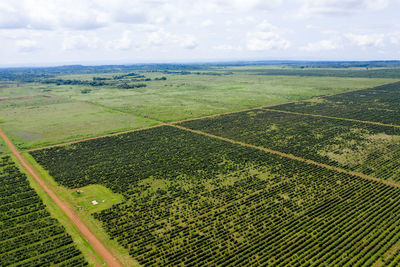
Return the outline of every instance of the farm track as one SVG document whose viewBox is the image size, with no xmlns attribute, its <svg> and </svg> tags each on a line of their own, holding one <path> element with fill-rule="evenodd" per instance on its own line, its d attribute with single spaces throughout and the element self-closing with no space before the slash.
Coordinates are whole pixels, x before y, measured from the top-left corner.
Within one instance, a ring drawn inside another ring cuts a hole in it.
<svg viewBox="0 0 400 267">
<path fill-rule="evenodd" d="M 391 186 L 395 187 L 400 188 L 400 185 L 389 181 L 384 180 L 371 176 L 347 170 L 329 165 L 311 160 L 306 159 L 292 155 L 262 147 L 257 146 L 246 143 L 215 135 L 207 133 L 197 130 L 190 129 L 179 125 L 175 125 L 174 123 L 170 123 L 169 126 L 175 127 L 179 129 L 206 136 L 239 145 L 244 146 L 263 151 L 284 157 L 314 165 L 322 167 L 328 169 L 337 171 L 343 173 L 360 177 L 366 179 L 385 184 Z"/>
<path fill-rule="evenodd" d="M 78 229 L 82 235 L 89 243 L 92 247 L 107 264 L 109 266 L 113 266 L 117 267 L 122 266 L 112 254 L 101 242 L 78 217 L 70 206 L 61 200 L 45 183 L 34 170 L 32 166 L 27 163 L 22 155 L 15 147 L 8 138 L 0 128 L 0 135 L 18 160 L 28 172 L 35 180 L 46 192 L 52 199 L 68 217 L 71 221 Z"/>
</svg>

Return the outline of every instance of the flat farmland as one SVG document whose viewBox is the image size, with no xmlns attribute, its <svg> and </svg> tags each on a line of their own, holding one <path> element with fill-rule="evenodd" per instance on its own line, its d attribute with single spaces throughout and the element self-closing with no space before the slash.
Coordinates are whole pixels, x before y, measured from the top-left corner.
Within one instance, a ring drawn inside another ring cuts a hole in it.
<svg viewBox="0 0 400 267">
<path fill-rule="evenodd" d="M 59 100 L 59 103 L 53 103 L 53 100 L 35 99 L 25 100 L 25 103 L 16 103 L 14 107 L 0 108 L 0 116 L 2 119 L 1 127 L 9 134 L 15 144 L 22 149 L 84 138 L 90 136 L 131 129 L 151 126 L 158 123 L 151 120 L 120 112 L 83 102 Z"/>
<path fill-rule="evenodd" d="M 369 121 L 387 124 L 400 125 L 400 83 L 394 83 L 392 84 L 384 85 L 373 88 L 341 94 L 333 96 L 329 96 L 283 105 L 272 107 L 275 109 L 286 111 L 324 115 L 336 117 L 340 117 L 365 121 Z"/>
<path fill-rule="evenodd" d="M 366 78 L 313 77 L 285 76 L 266 76 L 235 72 L 228 74 L 224 71 L 220 71 L 215 75 L 199 75 L 189 74 L 183 75 L 147 72 L 139 73 L 153 80 L 146 83 L 146 87 L 129 90 L 119 88 L 114 85 L 94 87 L 70 86 L 63 85 L 59 86 L 51 85 L 52 94 L 66 97 L 80 101 L 86 101 L 116 110 L 159 121 L 167 122 L 238 110 L 255 107 L 308 99 L 312 97 L 348 91 L 356 89 L 371 87 L 395 81 L 395 79 L 381 78 L 372 79 Z M 76 76 L 72 75 L 69 79 L 90 80 L 96 75 L 82 75 Z M 82 88 L 90 88 L 92 92 L 85 94 L 81 93 Z M 155 78 L 165 76 L 167 80 L 154 80 Z M 42 90 L 49 87 L 41 85 Z M 69 76 L 61 76 L 66 80 Z"/>
<path fill-rule="evenodd" d="M 400 182 L 400 127 L 395 127 L 320 117 L 284 113 L 266 109 L 253 110 L 235 113 L 209 118 L 189 121 L 179 124 L 188 128 L 198 130 L 215 135 L 282 152 L 333 166 L 340 167 L 390 181 Z"/>
<path fill-rule="evenodd" d="M 88 264 L 80 251 L 78 250 L 71 237 L 60 223 L 50 215 L 41 199 L 32 187 L 31 187 L 25 174 L 21 173 L 12 160 L 10 156 L 0 156 L 0 194 L 1 198 L 0 207 L 0 266 L 48 266 L 52 265 L 63 266 L 85 266 Z"/>
<path fill-rule="evenodd" d="M 143 265 L 273 265 L 277 266 L 300 265 L 338 265 L 342 266 L 365 265 L 398 265 L 400 261 L 399 243 L 400 239 L 400 189 L 380 183 L 243 146 L 182 130 L 172 126 L 161 126 L 156 128 L 29 152 L 54 178 L 60 185 L 75 188 L 98 183 L 124 196 L 125 201 L 93 215 L 112 237 L 129 250 L 130 254 Z"/>
<path fill-rule="evenodd" d="M 0 101 L 0 126 L 20 149 L 27 149 L 121 131 L 148 127 L 161 123 L 250 108 L 306 99 L 313 97 L 380 85 L 397 80 L 386 78 L 309 77 L 285 76 L 266 76 L 239 72 L 219 70 L 212 74 L 174 74 L 159 72 L 135 72 L 135 76 L 125 76 L 133 73 L 107 73 L 59 75 L 52 78 L 45 78 L 36 82 L 24 83 L 19 87 L 16 82 L 0 89 L 0 98 L 11 98 L 7 101 Z M 120 85 L 140 83 L 131 81 L 143 76 L 151 81 L 142 81 L 147 87 L 122 89 Z M 85 83 L 98 81 L 92 79 L 106 79 L 102 86 L 92 86 Z M 113 79 L 121 76 L 125 78 Z M 159 79 L 165 76 L 165 80 Z"/>
</svg>

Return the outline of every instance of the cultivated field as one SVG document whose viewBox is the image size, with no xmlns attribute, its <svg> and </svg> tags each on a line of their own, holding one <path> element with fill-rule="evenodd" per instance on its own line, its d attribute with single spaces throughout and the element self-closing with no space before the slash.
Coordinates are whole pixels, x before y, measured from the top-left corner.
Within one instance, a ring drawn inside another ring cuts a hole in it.
<svg viewBox="0 0 400 267">
<path fill-rule="evenodd" d="M 31 152 L 35 159 L 46 168 L 61 185 L 73 188 L 95 183 L 104 185 L 125 196 L 126 202 L 94 214 L 107 230 L 110 236 L 117 239 L 142 264 L 148 265 L 157 264 L 233 264 L 237 265 L 262 264 L 288 265 L 317 263 L 346 265 L 371 263 L 396 265 L 400 257 L 398 246 L 400 235 L 397 211 L 400 206 L 400 189 L 302 162 L 186 131 L 170 126 L 164 126 L 147 130 Z"/>
<path fill-rule="evenodd" d="M 21 173 L 12 160 L 10 156 L 2 156 L 0 159 L 0 249 L 0 266 L 47 266 L 51 265 L 64 266 L 84 266 L 88 265 L 81 253 L 76 247 L 70 235 L 66 233 L 65 228 L 55 219 L 51 217 L 45 206 L 35 190 L 31 187 L 25 174 Z"/>
<path fill-rule="evenodd" d="M 206 132 L 215 135 L 282 152 L 307 159 L 347 169 L 380 178 L 400 182 L 400 127 L 385 126 L 345 120 L 278 112 L 274 110 L 262 109 L 241 112 L 198 120 L 189 121 L 179 124 L 185 127 Z"/>
<path fill-rule="evenodd" d="M 23 155 L 48 187 L 61 199 L 76 209 L 76 214 L 123 265 L 196 266 L 400 266 L 400 124 L 398 120 L 400 109 L 400 72 L 396 69 L 334 69 L 335 63 L 329 69 L 316 65 L 314 70 L 271 66 L 224 66 L 188 69 L 181 66 L 143 67 L 136 70 L 102 66 L 92 69 L 68 67 L 62 71 L 50 69 L 46 75 L 40 73 L 21 78 L 15 73 L 7 74 L 16 81 L 25 80 L 23 87 L 11 82 L 2 92 L 8 99 L 0 102 L 1 126 L 21 149 L 76 140 L 70 143 L 28 150 Z M 118 132 L 128 129 L 138 130 L 80 141 L 82 137 Z"/>
<path fill-rule="evenodd" d="M 375 122 L 392 125 L 400 125 L 400 96 L 399 91 L 400 83 L 394 83 L 389 85 L 385 85 L 369 89 L 333 96 L 322 97 L 318 99 L 294 103 L 285 105 L 281 105 L 273 108 L 285 111 L 316 114 L 354 119 L 358 120 Z"/>
<path fill-rule="evenodd" d="M 45 78 L 41 76 L 27 79 L 25 76 L 13 78 L 30 81 L 21 83 L 16 82 L 0 88 L 0 97 L 9 100 L 0 102 L 0 123 L 2 128 L 19 148 L 24 149 L 69 141 L 94 136 L 131 129 L 143 128 L 161 123 L 244 109 L 305 99 L 318 96 L 374 86 L 395 81 L 393 78 L 372 78 L 293 76 L 270 76 L 254 74 L 246 66 L 237 70 L 227 71 L 223 69 L 195 71 L 142 71 L 132 70 L 127 73 L 103 73 L 58 75 L 53 76 L 45 72 Z"/>
</svg>

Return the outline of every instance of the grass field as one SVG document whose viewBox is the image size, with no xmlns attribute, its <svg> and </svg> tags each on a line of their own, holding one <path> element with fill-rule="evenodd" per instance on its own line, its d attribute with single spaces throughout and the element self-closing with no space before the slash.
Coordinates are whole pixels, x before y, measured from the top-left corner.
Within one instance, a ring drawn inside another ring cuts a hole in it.
<svg viewBox="0 0 400 267">
<path fill-rule="evenodd" d="M 68 86 L 63 86 L 53 89 L 52 94 L 71 97 L 71 99 L 82 101 L 88 101 L 125 112 L 160 121 L 172 121 L 253 107 L 281 103 L 295 100 L 306 99 L 316 96 L 331 94 L 361 88 L 370 87 L 384 83 L 394 81 L 390 79 L 338 78 L 271 76 L 259 76 L 237 73 L 231 75 L 215 76 L 151 74 L 155 76 L 167 76 L 167 81 L 155 81 L 149 82 L 147 87 L 132 90 L 114 89 L 105 87 L 93 88 L 89 94 L 81 94 L 81 87 L 76 87 L 72 93 Z"/>
<path fill-rule="evenodd" d="M 15 108 L 10 108 L 0 109 L 0 115 L 3 119 L 1 126 L 12 139 L 15 144 L 20 148 L 26 148 L 34 146 L 40 146 L 48 144 L 61 142 L 67 140 L 73 140 L 95 135 L 136 128 L 140 128 L 150 126 L 156 124 L 154 121 L 129 114 L 119 112 L 98 106 L 83 102 L 68 102 L 66 103 L 43 105 L 26 106 Z"/>
<path fill-rule="evenodd" d="M 100 135 L 108 133 L 151 126 L 161 122 L 167 122 L 213 114 L 310 98 L 315 96 L 319 96 L 373 86 L 394 81 L 390 79 L 277 76 L 254 75 L 245 73 L 236 73 L 218 76 L 212 75 L 182 75 L 151 72 L 152 73 L 142 73 L 153 80 L 147 83 L 147 87 L 127 90 L 109 86 L 64 85 L 46 84 L 29 84 L 18 87 L 14 86 L 0 89 L 0 97 L 14 97 L 32 95 L 31 99 L 4 101 L 0 101 L 0 125 L 20 149 L 25 149 L 74 140 L 86 137 Z M 109 78 L 119 73 L 108 74 L 66 75 L 60 77 L 64 79 L 90 80 L 95 76 L 103 76 Z M 154 80 L 164 75 L 168 80 Z M 51 95 L 51 97 L 36 96 L 41 94 Z M 87 93 L 81 93 L 86 89 L 91 90 Z"/>
</svg>

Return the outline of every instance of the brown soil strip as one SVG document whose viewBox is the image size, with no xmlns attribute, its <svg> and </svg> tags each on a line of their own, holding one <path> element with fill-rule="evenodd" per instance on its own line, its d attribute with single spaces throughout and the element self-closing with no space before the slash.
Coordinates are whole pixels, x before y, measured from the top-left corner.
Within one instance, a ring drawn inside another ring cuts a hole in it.
<svg viewBox="0 0 400 267">
<path fill-rule="evenodd" d="M 39 95 L 26 96 L 14 97 L 4 98 L 0 98 L 0 101 L 4 101 L 21 100 L 32 99 L 34 97 L 44 97 L 48 98 L 52 97 L 51 95 L 41 94 Z"/>
<path fill-rule="evenodd" d="M 12 152 L 28 172 L 46 192 L 60 208 L 69 218 L 72 222 L 78 229 L 82 235 L 99 255 L 107 264 L 109 266 L 122 266 L 118 261 L 112 254 L 89 229 L 78 217 L 71 207 L 66 203 L 61 200 L 46 184 L 39 176 L 34 170 L 32 166 L 27 163 L 21 153 L 17 151 L 17 150 L 2 130 L 0 128 L 0 135 L 8 146 Z"/>
<path fill-rule="evenodd" d="M 4 101 L 19 100 L 32 99 L 32 97 L 16 97 L 14 98 L 0 98 L 0 101 Z"/>
<path fill-rule="evenodd" d="M 316 114 L 303 113 L 280 110 L 279 110 L 264 108 L 264 110 L 269 111 L 281 113 L 291 114 L 295 115 L 308 116 L 323 118 L 333 119 L 340 120 L 355 122 L 367 124 L 371 124 L 375 125 L 391 127 L 400 128 L 400 125 L 387 124 L 376 122 L 359 120 L 355 119 L 345 118 L 329 116 Z"/>
<path fill-rule="evenodd" d="M 321 163 L 292 155 L 277 151 L 266 148 L 253 145 L 234 140 L 228 138 L 222 137 L 207 133 L 197 130 L 190 129 L 182 126 L 171 123 L 169 125 L 183 130 L 202 135 L 232 143 L 256 149 L 277 155 L 299 161 L 318 166 L 337 171 L 339 172 L 356 176 L 366 179 L 392 186 L 400 188 L 400 185 L 395 183 L 367 175 L 351 171 Z"/>
</svg>

